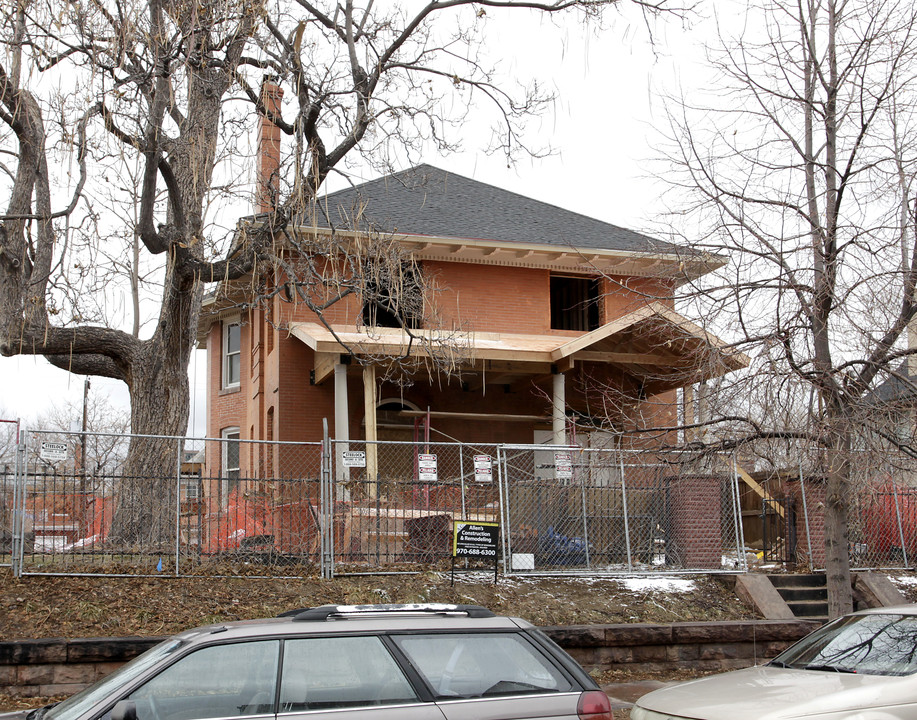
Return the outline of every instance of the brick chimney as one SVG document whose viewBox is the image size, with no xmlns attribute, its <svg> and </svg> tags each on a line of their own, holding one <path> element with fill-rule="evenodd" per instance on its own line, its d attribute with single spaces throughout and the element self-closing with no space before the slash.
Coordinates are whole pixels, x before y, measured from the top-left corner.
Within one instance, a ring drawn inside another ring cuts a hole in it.
<svg viewBox="0 0 917 720">
<path fill-rule="evenodd" d="M 279 187 L 280 154 L 281 144 L 281 131 L 266 115 L 261 114 L 259 124 L 257 153 L 256 202 L 256 213 L 268 213 L 275 209 Z M 261 86 L 261 97 L 264 107 L 270 112 L 280 114 L 283 89 L 266 77 Z"/>
</svg>

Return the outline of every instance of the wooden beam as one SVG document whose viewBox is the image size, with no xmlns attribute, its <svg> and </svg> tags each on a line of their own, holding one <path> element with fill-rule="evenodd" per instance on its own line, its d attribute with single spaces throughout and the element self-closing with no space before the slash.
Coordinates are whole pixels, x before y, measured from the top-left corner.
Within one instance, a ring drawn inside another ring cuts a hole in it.
<svg viewBox="0 0 917 720">
<path fill-rule="evenodd" d="M 645 365 L 669 367 L 688 364 L 682 357 L 668 357 L 647 353 L 628 353 L 593 351 L 580 351 L 574 355 L 576 360 L 633 365 Z"/>
<path fill-rule="evenodd" d="M 428 415 L 433 418 L 473 420 L 495 420 L 513 422 L 548 422 L 549 418 L 537 415 L 520 415 L 496 413 L 473 413 L 441 411 L 424 411 L 400 410 L 398 416 L 413 417 L 425 417 Z"/>
<path fill-rule="evenodd" d="M 376 407 L 377 401 L 375 365 L 368 364 L 363 367 L 364 401 L 364 426 L 366 461 L 367 497 L 376 498 L 376 492 L 378 471 L 377 424 Z"/>
<path fill-rule="evenodd" d="M 314 367 L 314 384 L 319 385 L 332 375 L 334 371 L 334 367 L 340 357 L 339 353 L 325 353 L 319 352 L 315 354 Z"/>
<path fill-rule="evenodd" d="M 542 374 L 551 372 L 551 363 L 545 362 L 533 362 L 498 360 L 486 360 L 483 366 L 483 371 L 488 373 L 501 374 Z"/>
<path fill-rule="evenodd" d="M 564 357 L 571 355 L 634 325 L 654 315 L 656 311 L 655 302 L 638 309 L 562 345 L 551 353 L 552 358 L 555 362 Z"/>
<path fill-rule="evenodd" d="M 785 519 L 785 511 L 783 505 L 778 501 L 767 493 L 766 489 L 758 483 L 742 468 L 737 463 L 734 466 L 737 473 L 747 485 L 763 499 L 768 500 L 772 500 L 778 514 Z"/>
</svg>

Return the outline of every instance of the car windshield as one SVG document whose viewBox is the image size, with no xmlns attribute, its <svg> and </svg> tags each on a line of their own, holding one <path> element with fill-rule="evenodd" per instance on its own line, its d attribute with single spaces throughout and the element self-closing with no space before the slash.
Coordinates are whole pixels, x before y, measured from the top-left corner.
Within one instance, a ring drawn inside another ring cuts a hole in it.
<svg viewBox="0 0 917 720">
<path fill-rule="evenodd" d="M 917 673 L 917 616 L 890 613 L 847 616 L 827 625 L 808 636 L 771 661 L 772 666 L 823 671 L 895 676 Z"/>
<path fill-rule="evenodd" d="M 171 639 L 159 644 L 119 668 L 105 678 L 56 705 L 50 707 L 41 715 L 31 716 L 36 720 L 68 720 L 79 717 L 96 704 L 110 695 L 115 688 L 129 685 L 136 678 L 183 645 L 183 641 Z"/>
</svg>

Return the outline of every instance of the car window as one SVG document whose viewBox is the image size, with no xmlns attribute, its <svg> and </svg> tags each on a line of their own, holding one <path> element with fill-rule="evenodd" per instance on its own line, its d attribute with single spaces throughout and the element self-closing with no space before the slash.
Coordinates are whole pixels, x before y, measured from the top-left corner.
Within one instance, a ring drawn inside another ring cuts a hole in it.
<svg viewBox="0 0 917 720">
<path fill-rule="evenodd" d="M 138 720 L 189 720 L 220 717 L 238 717 L 273 713 L 280 642 L 276 640 L 215 645 L 206 647 L 191 653 L 165 669 L 129 696 L 136 704 Z"/>
<path fill-rule="evenodd" d="M 477 634 L 440 634 L 395 636 L 395 642 L 411 660 L 430 685 L 436 695 L 442 698 L 458 697 L 469 698 L 571 691 L 572 685 L 545 655 L 518 633 L 481 633 Z"/>
<path fill-rule="evenodd" d="M 70 697 L 62 702 L 51 707 L 43 716 L 43 720 L 67 720 L 80 717 L 91 708 L 105 699 L 118 688 L 130 684 L 152 667 L 183 647 L 184 643 L 180 640 L 170 639 L 155 646 L 119 668 L 99 682 Z"/>
<path fill-rule="evenodd" d="M 808 669 L 882 675 L 903 675 L 917 672 L 917 616 L 892 614 L 877 614 L 845 617 L 814 632 L 775 659 L 772 664 Z"/>
<path fill-rule="evenodd" d="M 280 697 L 280 712 L 296 712 L 310 710 L 395 704 L 418 701 L 412 686 L 378 636 L 345 636 L 340 637 L 295 639 L 285 641 Z"/>
</svg>

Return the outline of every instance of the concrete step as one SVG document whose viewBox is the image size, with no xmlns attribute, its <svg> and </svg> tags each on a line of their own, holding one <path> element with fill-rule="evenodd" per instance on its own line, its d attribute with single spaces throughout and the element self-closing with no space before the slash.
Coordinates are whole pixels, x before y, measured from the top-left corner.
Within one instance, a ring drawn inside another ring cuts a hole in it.
<svg viewBox="0 0 917 720">
<path fill-rule="evenodd" d="M 804 619 L 827 620 L 828 616 L 827 587 L 826 576 L 822 574 L 789 574 L 787 575 L 772 575 L 768 576 L 773 585 L 795 617 Z"/>
<path fill-rule="evenodd" d="M 815 587 L 827 588 L 827 580 L 825 574 L 774 574 L 768 576 L 775 588 L 817 588 Z"/>
<path fill-rule="evenodd" d="M 818 601 L 823 602 L 827 600 L 827 588 L 813 588 L 794 587 L 790 588 L 778 588 L 778 591 L 787 603 L 795 602 Z"/>
<path fill-rule="evenodd" d="M 789 602 L 787 603 L 795 617 L 802 619 L 821 619 L 826 620 L 828 616 L 828 606 L 826 601 L 811 601 L 807 602 Z"/>
</svg>

